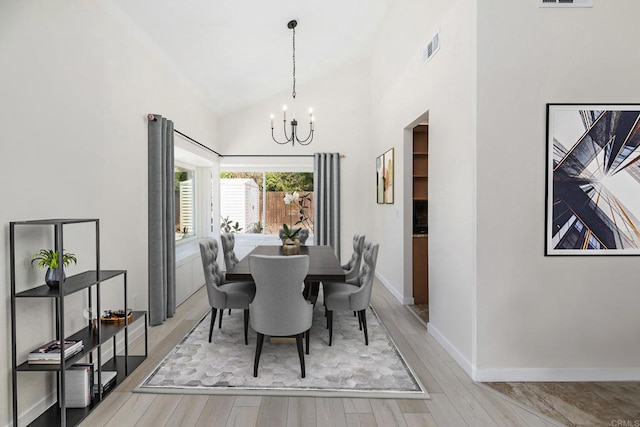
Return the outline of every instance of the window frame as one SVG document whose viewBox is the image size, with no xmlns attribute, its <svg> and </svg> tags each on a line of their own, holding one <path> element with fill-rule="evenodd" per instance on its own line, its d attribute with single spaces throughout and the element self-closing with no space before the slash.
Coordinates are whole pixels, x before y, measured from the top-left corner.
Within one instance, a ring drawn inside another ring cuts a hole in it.
<svg viewBox="0 0 640 427">
<path fill-rule="evenodd" d="M 297 165 L 275 165 L 239 164 L 230 165 L 220 164 L 218 176 L 219 184 L 221 184 L 221 179 L 220 175 L 223 173 L 258 173 L 262 174 L 262 184 L 260 189 L 263 207 L 266 205 L 266 174 L 271 172 L 282 173 L 315 173 L 312 161 L 309 165 L 295 164 Z M 248 233 L 244 229 L 238 236 L 250 235 L 257 236 L 278 236 L 278 233 L 266 233 L 266 209 L 260 217 L 264 229 L 262 233 Z M 222 202 L 222 195 L 220 190 L 219 208 Z M 219 217 L 222 219 L 222 210 L 218 208 Z"/>
<path fill-rule="evenodd" d="M 199 208 L 200 203 L 198 203 L 199 179 L 198 166 L 182 161 L 174 160 L 174 175 L 175 177 L 176 168 L 184 169 L 192 172 L 193 178 L 193 207 L 192 211 L 193 218 L 192 222 L 193 226 L 193 233 L 190 233 L 188 236 L 181 239 L 176 239 L 175 243 L 176 245 L 181 245 L 198 239 L 199 233 Z M 179 203 L 178 199 L 175 203 Z"/>
</svg>

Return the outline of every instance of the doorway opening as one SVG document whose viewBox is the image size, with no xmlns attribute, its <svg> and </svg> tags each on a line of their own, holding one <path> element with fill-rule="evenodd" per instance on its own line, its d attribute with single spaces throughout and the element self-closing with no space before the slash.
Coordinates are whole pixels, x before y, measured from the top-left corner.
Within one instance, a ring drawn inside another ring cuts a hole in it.
<svg viewBox="0 0 640 427">
<path fill-rule="evenodd" d="M 409 307 L 426 326 L 429 320 L 428 251 L 428 210 L 429 146 L 429 128 L 428 123 L 425 119 L 413 127 L 412 150 L 412 216 L 413 220 L 412 227 L 412 262 L 413 296 L 414 304 Z"/>
</svg>

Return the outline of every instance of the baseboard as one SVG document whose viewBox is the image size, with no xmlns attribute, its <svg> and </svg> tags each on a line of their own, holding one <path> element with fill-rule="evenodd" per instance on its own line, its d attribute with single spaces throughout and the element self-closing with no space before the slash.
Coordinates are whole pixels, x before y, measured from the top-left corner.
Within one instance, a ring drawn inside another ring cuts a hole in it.
<svg viewBox="0 0 640 427">
<path fill-rule="evenodd" d="M 55 391 L 53 391 L 38 401 L 18 416 L 18 425 L 27 425 L 33 421 L 54 404 L 56 403 L 57 399 Z M 5 427 L 13 427 L 13 422 L 10 417 L 8 424 L 5 425 Z"/>
<path fill-rule="evenodd" d="M 375 274 L 376 277 L 399 302 L 403 305 L 414 305 L 414 297 L 405 297 L 394 288 L 389 281 L 385 279 L 382 275 L 377 272 Z"/>
<path fill-rule="evenodd" d="M 473 379 L 474 368 L 470 361 L 442 334 L 435 327 L 430 321 L 427 325 L 427 330 L 430 335 L 436 340 L 469 376 Z"/>
<path fill-rule="evenodd" d="M 595 382 L 618 381 L 640 381 L 640 368 L 628 367 L 630 368 L 505 368 L 475 369 L 472 378 L 478 382 Z"/>
</svg>

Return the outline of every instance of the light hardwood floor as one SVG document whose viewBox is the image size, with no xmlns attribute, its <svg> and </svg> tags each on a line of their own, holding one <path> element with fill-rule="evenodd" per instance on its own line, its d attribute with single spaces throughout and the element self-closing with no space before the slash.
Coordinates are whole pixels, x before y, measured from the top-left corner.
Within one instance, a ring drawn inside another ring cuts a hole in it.
<svg viewBox="0 0 640 427">
<path fill-rule="evenodd" d="M 394 426 L 416 427 L 421 426 L 521 426 L 544 427 L 559 425 L 555 421 L 526 409 L 484 386 L 474 383 L 443 349 L 426 331 L 424 327 L 408 309 L 397 302 L 377 280 L 374 285 L 372 303 L 402 353 L 431 396 L 430 400 L 366 399 L 303 397 L 175 395 L 163 394 L 132 393 L 134 389 L 209 309 L 205 290 L 201 289 L 178 308 L 176 315 L 164 324 L 149 329 L 149 358 L 99 406 L 81 425 L 86 427 L 103 426 L 123 427 L 128 426 L 237 426 L 241 427 L 266 426 L 342 427 L 369 426 L 389 427 Z"/>
</svg>

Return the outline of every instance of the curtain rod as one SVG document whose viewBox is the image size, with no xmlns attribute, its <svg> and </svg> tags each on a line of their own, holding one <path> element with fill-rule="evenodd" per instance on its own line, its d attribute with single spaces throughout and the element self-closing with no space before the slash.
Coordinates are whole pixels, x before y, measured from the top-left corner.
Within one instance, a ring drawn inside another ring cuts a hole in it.
<svg viewBox="0 0 640 427">
<path fill-rule="evenodd" d="M 255 154 L 257 155 L 245 154 L 238 154 L 232 155 L 234 154 L 230 155 L 225 155 L 222 157 L 314 157 L 314 154 L 309 154 L 307 155 L 303 154 L 279 155 L 263 155 Z M 341 158 L 345 158 L 346 156 L 345 154 L 339 153 L 339 157 Z"/>
<path fill-rule="evenodd" d="M 174 132 L 177 133 L 187 139 L 191 142 L 199 146 L 204 149 L 217 155 L 220 157 L 224 157 L 223 155 L 197 141 L 185 134 L 174 128 Z"/>
<path fill-rule="evenodd" d="M 205 145 L 174 128 L 173 131 L 178 134 L 182 136 L 191 142 L 208 151 L 215 154 L 220 157 L 224 157 L 223 155 Z M 154 114 L 148 114 L 147 118 L 151 121 L 155 121 L 157 120 Z"/>
</svg>

